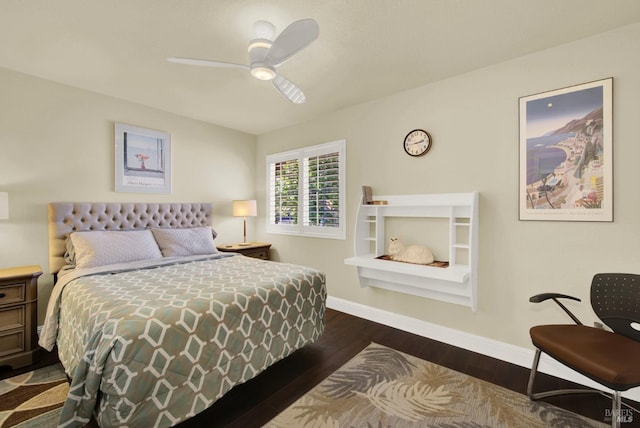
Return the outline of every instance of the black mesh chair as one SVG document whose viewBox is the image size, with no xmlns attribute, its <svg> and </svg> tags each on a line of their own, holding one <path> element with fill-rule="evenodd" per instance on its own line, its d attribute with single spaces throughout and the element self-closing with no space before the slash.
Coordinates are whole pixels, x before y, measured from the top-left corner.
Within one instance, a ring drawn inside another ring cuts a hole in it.
<svg viewBox="0 0 640 428">
<path fill-rule="evenodd" d="M 530 302 L 537 303 L 552 299 L 571 317 L 575 324 L 550 325 L 535 326 L 530 329 L 530 335 L 536 350 L 527 389 L 530 399 L 535 400 L 555 395 L 574 393 L 590 393 L 597 392 L 613 399 L 611 413 L 612 427 L 619 427 L 621 417 L 621 392 L 640 385 L 640 275 L 607 273 L 595 275 L 592 282 L 590 296 L 592 307 L 599 319 L 614 332 L 583 325 L 558 299 L 564 298 L 579 301 L 580 299 L 570 296 L 554 293 L 539 294 L 530 298 Z M 612 394 L 586 389 L 570 389 L 533 393 L 533 386 L 540 357 L 542 352 L 598 383 L 612 390 Z"/>
</svg>

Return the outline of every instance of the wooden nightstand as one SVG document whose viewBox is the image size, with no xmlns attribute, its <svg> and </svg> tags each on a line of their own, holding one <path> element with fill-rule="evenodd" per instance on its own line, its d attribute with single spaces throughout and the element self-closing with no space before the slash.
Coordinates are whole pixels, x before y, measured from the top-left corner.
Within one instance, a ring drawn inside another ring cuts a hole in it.
<svg viewBox="0 0 640 428">
<path fill-rule="evenodd" d="M 266 260 L 270 260 L 270 250 L 271 244 L 262 242 L 252 242 L 245 245 L 241 244 L 226 245 L 222 245 L 217 247 L 218 250 L 224 252 L 235 252 L 240 253 L 246 256 Z"/>
<path fill-rule="evenodd" d="M 37 279 L 42 273 L 40 266 L 26 266 L 16 268 L 0 269 L 0 365 L 9 365 L 13 369 L 32 364 L 39 349 L 37 342 Z"/>
</svg>

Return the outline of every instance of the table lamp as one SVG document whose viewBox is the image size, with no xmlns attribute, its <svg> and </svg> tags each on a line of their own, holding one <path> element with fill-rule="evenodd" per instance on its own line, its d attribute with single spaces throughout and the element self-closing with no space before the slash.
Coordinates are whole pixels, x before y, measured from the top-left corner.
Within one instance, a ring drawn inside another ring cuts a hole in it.
<svg viewBox="0 0 640 428">
<path fill-rule="evenodd" d="M 9 205 L 8 192 L 0 192 L 0 220 L 5 220 L 9 219 Z"/>
<path fill-rule="evenodd" d="M 233 212 L 233 217 L 243 217 L 243 243 L 239 245 L 245 246 L 250 245 L 246 240 L 246 217 L 250 216 L 253 217 L 257 216 L 257 207 L 256 200 L 232 200 Z"/>
</svg>

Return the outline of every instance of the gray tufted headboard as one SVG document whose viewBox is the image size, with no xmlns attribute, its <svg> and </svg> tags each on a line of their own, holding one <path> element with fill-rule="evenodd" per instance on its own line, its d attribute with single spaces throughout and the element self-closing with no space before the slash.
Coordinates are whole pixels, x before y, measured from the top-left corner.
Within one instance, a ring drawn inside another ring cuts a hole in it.
<svg viewBox="0 0 640 428">
<path fill-rule="evenodd" d="M 49 204 L 48 213 L 49 241 L 49 267 L 52 274 L 56 274 L 64 265 L 64 256 L 66 249 L 66 239 L 70 233 L 75 231 L 130 230 L 139 230 L 151 227 L 168 228 L 184 228 L 204 226 L 212 226 L 212 204 L 207 203 L 82 203 L 56 202 Z"/>
</svg>

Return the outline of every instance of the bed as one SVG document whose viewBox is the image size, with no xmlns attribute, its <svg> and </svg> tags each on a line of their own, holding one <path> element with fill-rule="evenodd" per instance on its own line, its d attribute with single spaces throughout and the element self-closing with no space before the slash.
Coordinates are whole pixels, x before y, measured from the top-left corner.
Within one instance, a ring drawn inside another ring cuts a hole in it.
<svg viewBox="0 0 640 428">
<path fill-rule="evenodd" d="M 312 268 L 255 259 L 233 253 L 218 253 L 214 247 L 210 204 L 82 203 L 50 203 L 49 208 L 49 268 L 58 277 L 49 301 L 39 344 L 49 351 L 57 345 L 58 355 L 72 383 L 58 423 L 63 426 L 84 426 L 93 416 L 100 426 L 172 426 L 203 411 L 233 387 L 254 377 L 271 365 L 319 338 L 323 331 L 326 294 L 324 274 Z"/>
</svg>

